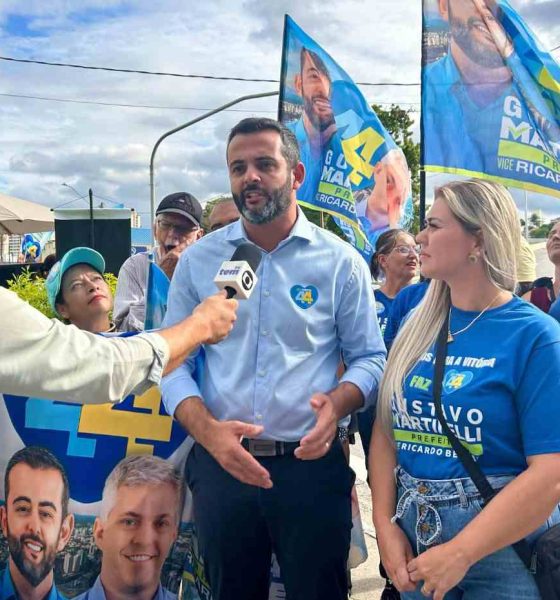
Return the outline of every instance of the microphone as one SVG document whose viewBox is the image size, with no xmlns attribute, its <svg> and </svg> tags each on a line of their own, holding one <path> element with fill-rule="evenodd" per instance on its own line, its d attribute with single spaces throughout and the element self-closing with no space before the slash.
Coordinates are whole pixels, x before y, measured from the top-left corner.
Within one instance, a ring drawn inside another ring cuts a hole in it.
<svg viewBox="0 0 560 600">
<path fill-rule="evenodd" d="M 226 289 L 228 299 L 236 296 L 241 299 L 248 299 L 251 295 L 254 288 L 258 280 L 255 273 L 260 263 L 262 257 L 262 253 L 255 245 L 248 243 L 242 243 L 237 247 L 230 260 L 223 262 L 214 280 L 214 282 L 220 290 Z"/>
</svg>

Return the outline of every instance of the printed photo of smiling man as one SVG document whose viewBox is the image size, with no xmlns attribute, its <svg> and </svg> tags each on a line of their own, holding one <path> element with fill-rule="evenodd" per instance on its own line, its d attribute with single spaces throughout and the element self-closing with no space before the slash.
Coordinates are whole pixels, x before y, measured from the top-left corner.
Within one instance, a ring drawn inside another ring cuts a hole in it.
<svg viewBox="0 0 560 600">
<path fill-rule="evenodd" d="M 162 567 L 177 537 L 185 495 L 185 483 L 181 473 L 169 461 L 150 455 L 128 457 L 119 462 L 107 478 L 103 492 L 99 516 L 94 522 L 93 533 L 95 542 L 102 553 L 101 571 L 92 588 L 77 598 L 77 600 L 111 600 L 117 598 L 133 598 L 137 600 L 173 600 L 178 597 L 164 588 L 160 582 Z"/>
<path fill-rule="evenodd" d="M 4 477 L 5 505 L 0 507 L 0 519 L 2 532 L 8 541 L 9 555 L 7 566 L 0 576 L 0 600 L 33 600 L 39 598 L 46 600 L 65 599 L 57 590 L 54 581 L 53 569 L 57 554 L 63 550 L 71 538 L 74 527 L 74 516 L 68 513 L 69 491 L 68 479 L 63 467 L 53 454 L 44 448 L 30 446 L 16 452 L 8 462 Z"/>
</svg>

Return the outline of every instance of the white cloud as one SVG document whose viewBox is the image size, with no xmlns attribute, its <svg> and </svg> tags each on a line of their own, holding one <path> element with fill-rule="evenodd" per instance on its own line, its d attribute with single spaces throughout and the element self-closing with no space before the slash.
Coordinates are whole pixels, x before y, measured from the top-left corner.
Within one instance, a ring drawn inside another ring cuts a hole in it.
<svg viewBox="0 0 560 600">
<path fill-rule="evenodd" d="M 5 55 L 54 61 L 137 69 L 275 79 L 279 76 L 283 16 L 286 11 L 339 62 L 356 81 L 419 81 L 420 45 L 420 3 L 407 0 L 333 0 L 329 3 L 310 1 L 215 0 L 204 3 L 191 0 L 136 0 L 130 3 L 113 0 L 4 0 L 0 5 L 0 41 Z M 145 214 L 149 209 L 148 163 L 153 145 L 162 133 L 201 114 L 193 110 L 152 110 L 51 102 L 0 96 L 0 179 L 2 191 L 53 206 L 72 199 L 72 193 L 60 185 L 64 180 L 84 194 L 91 187 L 95 193 L 122 202 Z M 212 81 L 92 71 L 2 62 L 2 93 L 146 105 L 213 108 L 242 95 L 275 90 L 278 84 Z M 202 200 L 229 189 L 224 157 L 227 132 L 240 118 L 253 114 L 276 115 L 276 97 L 238 104 L 234 111 L 221 113 L 163 141 L 156 159 L 157 198 L 182 188 L 191 191 Z M 551 44 L 559 38 L 560 16 L 551 9 L 556 0 L 514 0 L 533 28 Z M 419 88 L 361 88 L 369 101 L 419 104 Z M 13 14 L 23 18 L 37 37 L 15 35 Z"/>
</svg>

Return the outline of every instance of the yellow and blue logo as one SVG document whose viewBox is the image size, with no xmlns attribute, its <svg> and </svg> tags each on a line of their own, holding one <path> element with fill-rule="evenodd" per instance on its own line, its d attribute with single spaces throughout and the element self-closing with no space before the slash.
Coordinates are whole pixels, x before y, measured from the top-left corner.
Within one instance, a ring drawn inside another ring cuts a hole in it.
<svg viewBox="0 0 560 600">
<path fill-rule="evenodd" d="M 297 306 L 303 309 L 308 309 L 316 303 L 319 295 L 316 287 L 312 285 L 304 286 L 300 285 L 296 285 L 291 288 L 290 293 L 292 299 Z"/>
<path fill-rule="evenodd" d="M 452 393 L 466 386 L 472 381 L 473 377 L 473 371 L 463 371 L 451 370 L 446 373 L 443 384 L 443 388 L 446 393 Z"/>
</svg>

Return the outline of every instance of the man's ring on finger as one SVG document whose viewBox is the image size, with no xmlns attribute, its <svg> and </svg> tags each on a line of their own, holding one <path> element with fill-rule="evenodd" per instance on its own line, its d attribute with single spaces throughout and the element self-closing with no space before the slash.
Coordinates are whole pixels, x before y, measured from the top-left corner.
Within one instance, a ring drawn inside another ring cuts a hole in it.
<svg viewBox="0 0 560 600">
<path fill-rule="evenodd" d="M 427 589 L 424 584 L 421 589 L 421 593 L 425 596 L 431 597 L 432 596 L 432 592 Z"/>
</svg>

